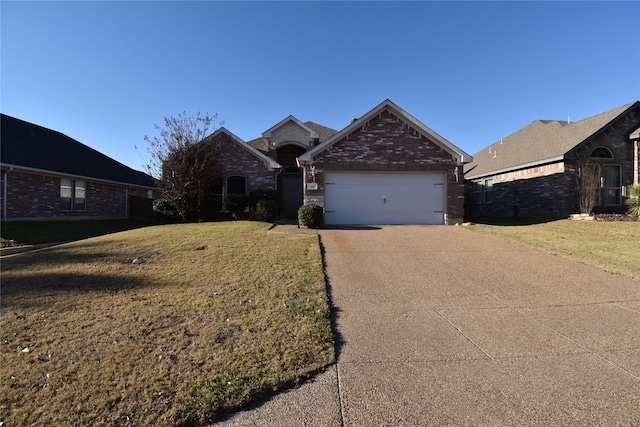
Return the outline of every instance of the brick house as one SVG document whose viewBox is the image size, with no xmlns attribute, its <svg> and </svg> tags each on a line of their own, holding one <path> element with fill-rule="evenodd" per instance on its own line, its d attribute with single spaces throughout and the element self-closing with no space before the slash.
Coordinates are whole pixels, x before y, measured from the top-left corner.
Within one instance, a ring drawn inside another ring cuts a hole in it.
<svg viewBox="0 0 640 427">
<path fill-rule="evenodd" d="M 130 168 L 61 133 L 2 114 L 0 123 L 1 143 L 0 164 L 2 221 L 21 220 L 106 219 L 129 218 L 131 198 L 154 198 L 155 184 L 149 175 Z"/>
<path fill-rule="evenodd" d="M 222 162 L 221 197 L 230 194 L 247 193 L 252 189 L 277 189 L 280 194 L 281 215 L 286 218 L 296 218 L 298 208 L 304 203 L 314 203 L 324 207 L 326 224 L 447 224 L 463 221 L 463 192 L 462 165 L 470 161 L 471 157 L 387 99 L 360 118 L 354 120 L 340 132 L 312 122 L 303 122 L 292 116 L 287 117 L 263 133 L 261 137 L 244 143 L 224 129 L 223 134 L 244 150 L 231 150 L 235 145 L 230 144 Z"/>
<path fill-rule="evenodd" d="M 624 202 L 627 186 L 638 182 L 638 142 L 640 131 L 640 102 L 634 102 L 576 122 L 552 120 L 538 120 L 493 144 L 473 155 L 473 161 L 464 166 L 467 191 L 474 191 L 476 202 L 475 215 L 481 217 L 539 217 L 562 218 L 579 212 L 578 176 L 586 170 L 593 170 L 599 178 L 597 204 L 592 212 L 624 212 L 626 208 Z"/>
</svg>

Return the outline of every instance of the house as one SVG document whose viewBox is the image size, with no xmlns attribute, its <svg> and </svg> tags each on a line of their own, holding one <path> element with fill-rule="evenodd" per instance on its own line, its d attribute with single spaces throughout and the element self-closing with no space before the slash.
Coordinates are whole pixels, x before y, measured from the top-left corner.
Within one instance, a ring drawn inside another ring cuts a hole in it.
<svg viewBox="0 0 640 427">
<path fill-rule="evenodd" d="M 226 142 L 222 157 L 222 179 L 218 187 L 221 197 L 231 194 L 246 194 L 253 189 L 277 189 L 280 193 L 281 215 L 286 218 L 296 218 L 298 208 L 304 203 L 314 203 L 324 207 L 326 224 L 449 224 L 461 222 L 463 218 L 463 189 L 462 165 L 471 161 L 471 157 L 389 100 L 386 100 L 359 118 L 339 132 L 312 122 L 303 122 L 292 116 L 287 117 L 263 133 L 261 137 L 245 143 L 223 128 L 212 135 L 223 138 Z"/>
<path fill-rule="evenodd" d="M 0 154 L 1 198 L 2 221 L 18 220 L 107 219 L 129 218 L 130 214 L 130 203 L 137 198 L 154 198 L 155 183 L 150 176 L 142 172 L 134 170 L 59 132 L 2 114 L 0 124 L 1 150 Z"/>
<path fill-rule="evenodd" d="M 579 211 L 578 180 L 587 171 L 593 171 L 599 179 L 595 212 L 618 212 L 626 210 L 624 202 L 627 186 L 638 182 L 638 142 L 640 131 L 640 102 L 636 101 L 588 118 L 575 122 L 555 120 L 538 120 L 493 144 L 473 155 L 473 161 L 464 166 L 468 191 L 474 193 L 476 202 L 475 215 L 490 217 L 566 217 Z"/>
</svg>

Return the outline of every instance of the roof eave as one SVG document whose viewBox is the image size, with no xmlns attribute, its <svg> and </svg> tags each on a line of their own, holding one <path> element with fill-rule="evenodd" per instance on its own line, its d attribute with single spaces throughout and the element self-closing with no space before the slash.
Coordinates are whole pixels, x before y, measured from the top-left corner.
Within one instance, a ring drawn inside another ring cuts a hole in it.
<svg viewBox="0 0 640 427">
<path fill-rule="evenodd" d="M 514 171 L 528 168 L 550 163 L 565 160 L 565 155 L 548 158 L 526 163 L 495 170 L 485 172 L 474 175 L 465 176 L 465 179 L 474 179 L 501 174 Z"/>
<path fill-rule="evenodd" d="M 57 171 L 52 170 L 48 170 L 24 166 L 5 163 L 0 163 L 0 167 L 10 169 L 13 171 L 22 171 L 30 173 L 35 173 L 40 175 L 61 176 L 67 177 L 75 179 L 80 179 L 93 182 L 98 182 L 110 184 L 115 184 L 127 186 L 130 186 L 148 189 L 157 190 L 157 188 L 153 186 L 148 186 L 143 184 L 139 184 L 121 181 L 111 180 L 100 178 L 83 175 L 80 175 Z M 154 180 L 151 176 L 150 179 Z"/>
<path fill-rule="evenodd" d="M 438 145 L 457 158 L 459 164 L 469 163 L 473 160 L 472 156 L 457 147 L 410 114 L 405 111 L 390 100 L 387 99 L 380 104 L 361 117 L 357 119 L 340 131 L 320 144 L 303 154 L 299 159 L 302 164 L 312 161 L 314 156 L 330 147 L 334 144 L 372 118 L 386 108 L 393 109 L 394 113 L 406 120 L 422 134 L 429 137 Z"/>
<path fill-rule="evenodd" d="M 310 128 L 295 117 L 293 115 L 289 115 L 289 116 L 279 122 L 267 130 L 262 134 L 263 137 L 270 138 L 273 131 L 289 121 L 293 121 L 293 122 L 307 131 L 310 135 L 310 139 L 318 139 L 320 138 L 319 134 Z"/>
<path fill-rule="evenodd" d="M 252 154 L 264 163 L 267 167 L 269 171 L 276 171 L 282 169 L 281 165 L 254 147 L 250 145 L 224 127 L 222 127 L 209 136 L 212 138 L 221 133 L 225 134 L 233 141 Z"/>
</svg>

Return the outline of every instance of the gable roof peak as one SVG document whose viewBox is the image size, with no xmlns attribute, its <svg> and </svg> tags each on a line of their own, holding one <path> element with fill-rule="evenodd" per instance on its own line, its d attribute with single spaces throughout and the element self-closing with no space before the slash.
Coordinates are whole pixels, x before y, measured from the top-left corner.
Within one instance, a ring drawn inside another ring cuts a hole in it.
<svg viewBox="0 0 640 427">
<path fill-rule="evenodd" d="M 255 147 L 248 143 L 244 141 L 224 127 L 221 127 L 204 139 L 214 138 L 220 134 L 224 134 L 228 136 L 230 140 L 241 147 L 249 152 L 254 156 L 259 159 L 267 166 L 269 170 L 278 170 L 282 168 L 282 166 L 274 160 L 269 157 Z"/>
<path fill-rule="evenodd" d="M 310 139 L 319 139 L 320 135 L 315 131 L 292 115 L 289 115 L 284 119 L 279 122 L 267 130 L 262 134 L 263 137 L 270 138 L 273 131 L 284 125 L 289 122 L 293 122 L 307 131 L 310 135 Z"/>
<path fill-rule="evenodd" d="M 313 157 L 318 153 L 328 148 L 359 127 L 385 110 L 388 110 L 395 115 L 412 126 L 422 134 L 429 137 L 433 142 L 458 158 L 459 163 L 467 163 L 471 161 L 472 157 L 437 133 L 393 102 L 389 99 L 386 99 L 364 115 L 353 121 L 347 126 L 337 133 L 315 147 L 311 149 L 298 158 L 301 164 L 312 161 Z"/>
</svg>

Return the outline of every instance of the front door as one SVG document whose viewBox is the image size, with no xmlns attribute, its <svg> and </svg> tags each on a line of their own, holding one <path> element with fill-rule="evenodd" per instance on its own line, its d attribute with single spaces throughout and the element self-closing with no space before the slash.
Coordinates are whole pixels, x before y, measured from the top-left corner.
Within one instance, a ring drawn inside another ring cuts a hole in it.
<svg viewBox="0 0 640 427">
<path fill-rule="evenodd" d="M 297 218 L 298 209 L 302 206 L 303 202 L 302 175 L 300 174 L 293 174 L 289 175 L 285 174 L 282 178 L 282 197 L 283 207 L 282 216 L 285 218 Z"/>
</svg>

